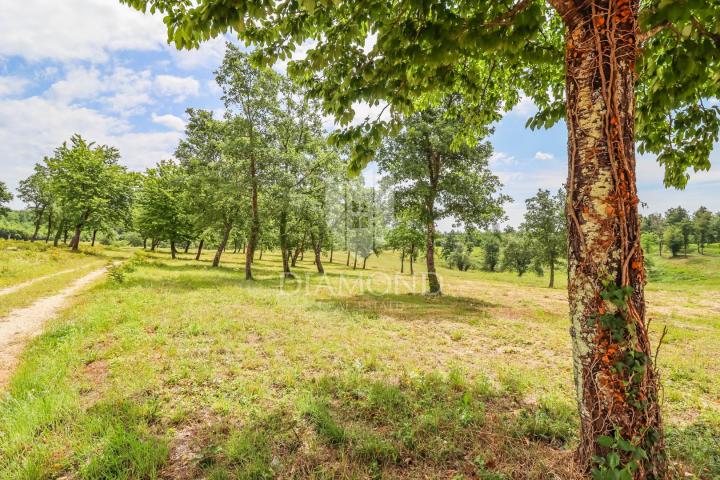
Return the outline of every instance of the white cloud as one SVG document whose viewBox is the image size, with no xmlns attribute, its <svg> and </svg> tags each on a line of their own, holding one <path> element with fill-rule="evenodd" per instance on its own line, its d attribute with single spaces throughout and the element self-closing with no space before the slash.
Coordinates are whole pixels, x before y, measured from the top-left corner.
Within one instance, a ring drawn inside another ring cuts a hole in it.
<svg viewBox="0 0 720 480">
<path fill-rule="evenodd" d="M 0 44 L 0 56 L 19 56 L 31 61 L 36 61 L 49 59 L 58 61 L 83 60 L 94 62 L 105 62 L 110 52 L 122 50 L 135 50 L 140 51 L 161 50 L 166 43 L 166 29 L 159 16 L 144 15 L 115 0 L 0 0 L 0 30 L 3 34 Z"/>
<path fill-rule="evenodd" d="M 220 87 L 214 79 L 211 79 L 206 81 L 206 87 L 208 91 L 210 94 L 219 98 L 222 96 L 223 92 L 222 88 Z"/>
<path fill-rule="evenodd" d="M 8 97 L 21 94 L 25 89 L 29 82 L 25 79 L 21 77 L 17 76 L 0 76 L 0 98 L 4 97 Z"/>
<path fill-rule="evenodd" d="M 101 94 L 108 86 L 107 82 L 103 82 L 100 77 L 100 71 L 95 68 L 76 67 L 69 70 L 63 79 L 52 84 L 47 93 L 51 98 L 64 103 L 70 103 L 74 101 L 95 98 Z"/>
<path fill-rule="evenodd" d="M 213 70 L 220 66 L 225 52 L 225 43 L 227 39 L 223 37 L 217 37 L 202 43 L 198 49 L 186 50 L 178 50 L 172 45 L 167 47 L 173 59 L 173 64 L 183 70 L 193 70 L 198 69 Z"/>
<path fill-rule="evenodd" d="M 33 164 L 42 160 L 44 156 L 52 155 L 55 148 L 68 139 L 75 133 L 79 133 L 87 139 L 119 147 L 122 157 L 121 162 L 135 170 L 140 170 L 155 164 L 158 160 L 171 157 L 175 147 L 182 134 L 177 131 L 150 133 L 134 132 L 131 124 L 123 118 L 109 115 L 90 108 L 70 105 L 45 97 L 34 97 L 23 99 L 0 100 L 0 169 L 3 179 L 12 188 L 17 187 L 18 181 L 31 173 Z M 19 208 L 22 204 L 17 201 L 12 205 Z"/>
<path fill-rule="evenodd" d="M 185 127 L 185 121 L 181 118 L 171 114 L 159 115 L 152 113 L 152 120 L 153 122 L 167 127 L 174 130 L 180 131 L 184 131 Z"/>
<path fill-rule="evenodd" d="M 181 77 L 170 75 L 158 75 L 154 81 L 154 88 L 160 95 L 173 97 L 176 102 L 182 101 L 189 96 L 194 96 L 199 94 L 200 83 L 194 78 L 190 76 L 186 77 Z"/>
<path fill-rule="evenodd" d="M 525 119 L 529 118 L 534 115 L 538 111 L 537 107 L 534 103 L 531 98 L 525 95 L 522 95 L 518 104 L 507 114 L 518 116 Z"/>
<path fill-rule="evenodd" d="M 498 151 L 492 154 L 489 160 L 490 166 L 503 165 L 512 165 L 517 163 L 514 156 L 512 156 L 504 152 Z"/>
<path fill-rule="evenodd" d="M 535 153 L 534 158 L 537 160 L 546 161 L 554 159 L 554 155 L 550 153 L 539 151 Z"/>
<path fill-rule="evenodd" d="M 124 67 L 115 67 L 104 71 L 97 67 L 72 67 L 67 72 L 64 78 L 52 84 L 46 94 L 50 99 L 67 104 L 86 101 L 97 101 L 111 111 L 126 116 L 144 113 L 146 106 L 156 102 L 155 96 L 172 97 L 175 102 L 180 102 L 192 95 L 199 95 L 200 83 L 191 76 L 183 77 L 168 75 L 159 75 L 154 77 L 149 69 L 138 71 Z"/>
</svg>

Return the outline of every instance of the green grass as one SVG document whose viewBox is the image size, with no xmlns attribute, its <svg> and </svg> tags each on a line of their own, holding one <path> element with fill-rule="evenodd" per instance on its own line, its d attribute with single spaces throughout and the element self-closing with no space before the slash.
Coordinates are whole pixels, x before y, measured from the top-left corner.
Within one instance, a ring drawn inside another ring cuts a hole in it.
<svg viewBox="0 0 720 480">
<path fill-rule="evenodd" d="M 308 259 L 296 269 L 298 280 L 283 282 L 278 274 L 279 258 L 267 254 L 255 264 L 257 282 L 242 281 L 242 255 L 225 254 L 220 268 L 210 268 L 211 251 L 198 263 L 187 254 L 172 262 L 166 252 L 138 255 L 118 278 L 92 288 L 30 344 L 0 406 L 0 478 L 168 478 L 258 479 L 273 478 L 450 478 L 511 479 L 577 478 L 571 460 L 577 431 L 564 290 L 543 288 L 547 279 L 503 273 L 440 271 L 445 296 L 424 297 L 422 276 L 394 275 L 400 264 L 391 252 L 370 260 L 366 271 L 348 269 L 344 264 L 326 265 L 328 276 L 318 277 Z M 689 275 L 706 275 L 708 285 L 684 287 L 666 263 L 681 270 L 674 260 L 657 261 L 662 280 L 650 285 L 648 297 L 654 342 L 665 325 L 670 328 L 659 356 L 664 385 L 668 448 L 676 471 L 710 479 L 720 475 L 717 441 L 720 436 L 720 310 L 720 299 L 712 281 L 713 260 L 683 264 Z"/>
</svg>

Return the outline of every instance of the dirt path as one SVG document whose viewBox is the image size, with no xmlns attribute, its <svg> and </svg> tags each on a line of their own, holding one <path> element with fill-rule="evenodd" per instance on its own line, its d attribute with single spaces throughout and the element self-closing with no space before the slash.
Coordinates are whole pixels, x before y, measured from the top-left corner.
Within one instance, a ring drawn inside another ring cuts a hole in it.
<svg viewBox="0 0 720 480">
<path fill-rule="evenodd" d="M 39 277 L 14 285 L 0 289 L 0 296 L 1 296 L 13 293 L 31 285 L 35 283 L 55 277 L 61 275 L 74 272 L 83 268 L 78 266 L 78 268 L 70 269 L 57 272 Z"/>
<path fill-rule="evenodd" d="M 15 310 L 5 317 L 0 319 L 0 388 L 4 388 L 7 383 L 27 340 L 37 335 L 41 332 L 43 324 L 48 320 L 54 317 L 65 304 L 69 297 L 77 293 L 89 284 L 98 279 L 106 272 L 106 267 L 93 271 L 80 278 L 56 294 L 38 300 L 30 306 Z"/>
</svg>

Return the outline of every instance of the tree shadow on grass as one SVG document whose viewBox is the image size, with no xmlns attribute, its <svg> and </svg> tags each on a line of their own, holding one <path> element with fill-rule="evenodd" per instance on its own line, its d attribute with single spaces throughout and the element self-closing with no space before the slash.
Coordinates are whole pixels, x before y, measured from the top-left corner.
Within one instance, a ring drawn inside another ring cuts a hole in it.
<svg viewBox="0 0 720 480">
<path fill-rule="evenodd" d="M 324 376 L 299 384 L 292 403 L 261 413 L 240 424 L 232 424 L 223 419 L 214 419 L 221 428 L 211 425 L 197 435 L 206 445 L 195 466 L 196 476 L 207 478 L 456 478 L 495 480 L 508 480 L 512 478 L 576 478 L 570 460 L 575 424 L 571 421 L 565 430 L 549 431 L 550 436 L 542 439 L 525 430 L 526 418 L 535 418 L 539 409 L 497 390 L 484 378 L 472 381 L 457 372 L 448 375 L 432 374 L 394 379 L 379 379 L 370 374 L 352 371 L 346 374 Z M 567 422 L 565 416 L 551 420 Z"/>
<path fill-rule="evenodd" d="M 374 317 L 388 316 L 401 321 L 449 321 L 473 324 L 484 318 L 491 316 L 491 309 L 498 305 L 481 300 L 467 297 L 445 295 L 441 296 L 430 296 L 422 294 L 380 294 L 366 293 L 348 297 L 336 297 L 321 301 L 332 304 L 341 309 L 353 312 L 365 314 Z"/>
</svg>

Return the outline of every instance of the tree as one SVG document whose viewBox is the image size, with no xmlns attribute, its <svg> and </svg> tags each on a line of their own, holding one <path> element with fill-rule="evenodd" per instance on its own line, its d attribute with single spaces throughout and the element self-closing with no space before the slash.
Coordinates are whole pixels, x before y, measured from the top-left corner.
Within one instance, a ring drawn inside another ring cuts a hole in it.
<svg viewBox="0 0 720 480">
<path fill-rule="evenodd" d="M 268 157 L 266 146 L 270 143 L 268 138 L 272 128 L 271 123 L 277 106 L 278 84 L 278 76 L 269 70 L 252 67 L 246 54 L 233 44 L 228 43 L 222 65 L 215 73 L 217 82 L 223 91 L 223 100 L 227 109 L 236 114 L 235 123 L 235 135 L 233 148 L 239 158 L 245 158 L 247 175 L 249 183 L 250 213 L 249 227 L 245 266 L 245 278 L 252 281 L 252 263 L 261 232 L 261 225 L 259 195 L 262 160 Z"/>
<path fill-rule="evenodd" d="M 665 220 L 662 214 L 658 213 L 654 213 L 642 218 L 641 225 L 642 233 L 648 232 L 653 233 L 658 237 L 659 255 L 662 256 L 662 250 L 664 242 L 663 239 L 663 234 L 665 227 Z"/>
<path fill-rule="evenodd" d="M 461 271 L 468 271 L 474 264 L 472 256 L 474 245 L 469 235 L 452 231 L 445 235 L 443 239 L 440 243 L 441 247 L 441 255 L 450 268 L 456 268 Z"/>
<path fill-rule="evenodd" d="M 493 235 L 486 238 L 482 243 L 484 253 L 483 262 L 483 268 L 488 271 L 493 272 L 495 271 L 500 261 L 500 243 L 496 236 Z"/>
<path fill-rule="evenodd" d="M 497 177 L 490 172 L 487 164 L 492 151 L 489 143 L 471 142 L 461 138 L 461 126 L 459 122 L 447 116 L 447 109 L 434 109 L 424 111 L 408 118 L 401 132 L 387 140 L 378 151 L 376 159 L 379 171 L 386 175 L 382 180 L 393 188 L 395 208 L 412 216 L 425 225 L 426 235 L 426 247 L 425 252 L 430 294 L 439 294 L 441 290 L 435 267 L 434 255 L 436 223 L 440 220 L 452 216 L 454 220 L 468 227 L 483 228 L 505 216 L 502 205 L 510 198 L 498 193 L 501 185 Z"/>
<path fill-rule="evenodd" d="M 280 101 L 273 122 L 273 139 L 277 153 L 265 167 L 273 170 L 269 172 L 268 207 L 271 214 L 276 220 L 278 238 L 282 259 L 283 277 L 291 278 L 291 245 L 293 238 L 300 236 L 296 229 L 303 230 L 302 235 L 309 234 L 315 255 L 315 263 L 319 273 L 324 273 L 320 253 L 328 235 L 325 197 L 327 184 L 339 174 L 339 158 L 327 148 L 322 133 L 321 120 L 317 103 L 308 100 L 304 92 L 283 77 L 279 83 Z"/>
<path fill-rule="evenodd" d="M 655 244 L 661 244 L 660 240 L 658 236 L 655 232 L 647 232 L 642 234 L 642 242 L 643 248 L 645 253 L 650 254 L 652 253 L 652 246 Z"/>
<path fill-rule="evenodd" d="M 69 145 L 65 143 L 56 149 L 53 157 L 45 159 L 51 179 L 51 191 L 63 215 L 62 228 L 74 227 L 74 233 L 70 245 L 73 251 L 78 251 L 82 230 L 89 225 L 98 225 L 104 223 L 114 224 L 129 218 L 134 186 L 134 177 L 128 174 L 125 167 L 118 164 L 119 152 L 114 148 L 87 142 L 79 135 L 73 135 Z"/>
<path fill-rule="evenodd" d="M 693 214 L 693 226 L 699 253 L 704 255 L 705 244 L 708 242 L 712 235 L 711 228 L 713 217 L 712 213 L 706 207 L 702 206 Z"/>
<path fill-rule="evenodd" d="M 192 226 L 187 207 L 183 201 L 185 197 L 186 174 L 180 166 L 171 161 L 161 161 L 157 166 L 146 171 L 142 187 L 137 199 L 138 208 L 135 223 L 137 228 L 146 235 L 153 238 L 153 251 L 159 240 L 169 240 L 172 259 L 176 258 L 177 244 L 189 240 L 192 232 Z"/>
<path fill-rule="evenodd" d="M 404 273 L 405 259 L 408 256 L 409 262 L 410 273 L 414 274 L 413 264 L 417 256 L 419 247 L 423 244 L 425 236 L 423 230 L 423 226 L 416 220 L 411 217 L 400 212 L 396 215 L 394 224 L 386 234 L 385 239 L 387 248 L 395 250 L 400 250 L 400 257 L 401 263 L 399 272 Z"/>
<path fill-rule="evenodd" d="M 49 172 L 46 166 L 42 164 L 35 164 L 33 173 L 28 178 L 21 180 L 18 189 L 20 199 L 30 208 L 33 213 L 34 219 L 34 230 L 30 241 L 35 241 L 42 223 L 45 217 L 51 217 L 52 194 L 50 186 L 50 179 Z"/>
<path fill-rule="evenodd" d="M 641 152 L 654 152 L 665 167 L 665 184 L 682 187 L 687 183 L 687 169 L 708 170 L 709 155 L 720 128 L 720 108 L 707 106 L 702 100 L 720 96 L 717 60 L 720 54 L 716 20 L 720 15 L 718 2 L 639 0 L 592 0 L 581 2 L 558 0 L 484 0 L 436 1 L 320 0 L 291 2 L 212 0 L 173 2 L 165 0 L 121 0 L 137 8 L 164 14 L 169 38 L 178 48 L 189 48 L 229 30 L 258 45 L 257 61 L 271 63 L 280 57 L 289 58 L 298 45 L 310 45 L 305 59 L 289 63 L 288 71 L 314 86 L 313 93 L 323 99 L 325 110 L 346 124 L 352 120 L 354 101 L 387 102 L 392 121 L 370 121 L 335 135 L 340 140 L 355 141 L 353 163 L 357 168 L 370 159 L 382 133 L 397 117 L 459 92 L 466 95 L 467 108 L 461 111 L 470 130 L 473 124 L 488 124 L 517 103 L 522 90 L 540 107 L 529 126 L 548 127 L 565 117 L 568 128 L 568 234 L 569 238 L 568 283 L 577 397 L 581 432 L 577 460 L 582 469 L 604 475 L 622 475 L 637 478 L 662 478 L 667 471 L 657 382 L 645 317 L 643 256 L 640 241 L 635 170 L 635 138 Z M 608 335 L 598 335 L 596 318 L 607 307 L 628 320 L 626 331 L 615 332 L 611 326 L 601 328 Z M 618 436 L 647 453 L 639 459 L 606 439 Z M 613 365 L 631 352 L 642 375 L 631 374 L 632 368 L 616 369 Z M 611 454 L 619 460 L 611 465 L 599 461 Z M 370 48 L 363 48 L 369 36 L 375 40 Z M 641 392 L 644 402 L 631 401 Z M 629 295 L 611 296 L 618 289 Z"/>
<path fill-rule="evenodd" d="M 504 269 L 517 272 L 518 276 L 522 276 L 529 268 L 532 263 L 534 258 L 533 247 L 529 239 L 523 236 L 519 237 L 515 236 L 508 240 L 503 252 L 503 265 Z"/>
<path fill-rule="evenodd" d="M 189 118 L 186 129 L 186 138 L 181 141 L 175 154 L 187 172 L 187 198 L 184 203 L 188 208 L 195 231 L 199 233 L 211 228 L 218 232 L 219 240 L 212 266 L 218 267 L 223 253 L 227 245 L 232 229 L 242 222 L 243 211 L 247 206 L 246 198 L 243 193 L 247 188 L 243 158 L 237 158 L 245 152 L 233 150 L 236 122 L 224 122 L 213 118 L 212 112 L 200 110 L 189 109 L 187 113 Z"/>
<path fill-rule="evenodd" d="M 11 210 L 3 204 L 9 203 L 13 199 L 13 195 L 9 190 L 4 182 L 0 182 L 0 217 L 5 215 Z"/>
<path fill-rule="evenodd" d="M 689 213 L 683 207 L 679 206 L 674 208 L 670 208 L 665 214 L 665 219 L 666 225 L 677 227 L 683 236 L 683 246 L 686 257 L 687 255 L 687 251 L 693 227 Z M 674 252 L 673 256 L 675 256 Z"/>
<path fill-rule="evenodd" d="M 549 191 L 540 189 L 535 196 L 526 200 L 526 211 L 522 228 L 527 234 L 533 245 L 532 249 L 536 252 L 539 265 L 547 265 L 550 271 L 549 289 L 554 287 L 555 270 L 558 259 L 565 255 L 567 240 L 567 232 L 565 216 L 566 202 L 566 193 L 561 189 L 552 197 Z"/>
<path fill-rule="evenodd" d="M 672 257 L 676 257 L 684 245 L 684 236 L 682 230 L 679 226 L 673 225 L 669 225 L 665 230 L 663 235 L 664 241 L 667 246 L 671 251 Z"/>
</svg>

